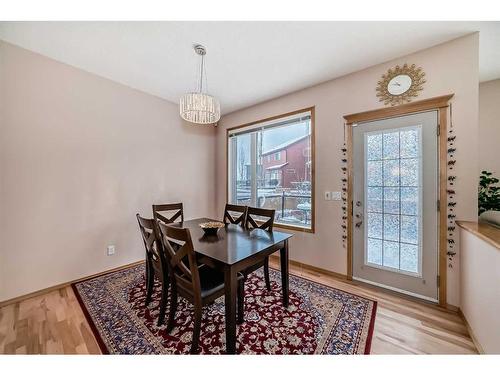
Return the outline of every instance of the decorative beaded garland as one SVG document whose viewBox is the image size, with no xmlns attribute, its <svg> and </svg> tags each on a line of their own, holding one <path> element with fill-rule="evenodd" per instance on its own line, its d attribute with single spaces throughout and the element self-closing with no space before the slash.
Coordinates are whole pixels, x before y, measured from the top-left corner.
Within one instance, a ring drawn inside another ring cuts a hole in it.
<svg viewBox="0 0 500 375">
<path fill-rule="evenodd" d="M 341 160 L 342 166 L 341 168 L 342 172 L 341 176 L 342 176 L 341 180 L 342 184 L 342 194 L 341 192 L 342 200 L 342 218 L 341 222 L 342 234 L 342 239 L 343 247 L 346 248 L 347 246 L 347 149 L 345 140 L 345 136 L 346 128 L 347 124 L 344 124 L 344 142 L 341 151 L 342 155 Z"/>
<path fill-rule="evenodd" d="M 447 166 L 450 173 L 448 176 L 447 193 L 448 197 L 447 212 L 448 225 L 447 226 L 447 245 L 448 267 L 453 269 L 453 258 L 456 254 L 455 247 L 455 240 L 454 236 L 456 227 L 455 222 L 456 215 L 455 213 L 456 205 L 455 194 L 456 196 L 455 187 L 457 177 L 454 173 L 454 169 L 456 166 L 456 160 L 455 156 L 456 148 L 455 144 L 456 136 L 454 133 L 452 118 L 452 105 L 450 102 L 450 126 L 447 137 Z"/>
</svg>

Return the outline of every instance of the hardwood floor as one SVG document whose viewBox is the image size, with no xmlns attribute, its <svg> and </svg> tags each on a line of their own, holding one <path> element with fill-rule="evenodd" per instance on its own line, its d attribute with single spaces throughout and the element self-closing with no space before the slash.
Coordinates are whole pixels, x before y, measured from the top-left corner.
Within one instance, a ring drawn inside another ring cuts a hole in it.
<svg viewBox="0 0 500 375">
<path fill-rule="evenodd" d="M 336 288 L 378 301 L 378 305 L 373 340 L 372 338 L 371 354 L 478 354 L 477 350 L 461 317 L 456 313 L 425 302 L 416 301 L 398 294 L 365 284 L 345 281 L 319 271 L 313 271 L 297 265 L 290 265 L 290 271 L 294 274 Z M 278 265 L 278 260 L 273 257 L 270 264 L 276 269 Z"/>
<path fill-rule="evenodd" d="M 41 353 L 60 354 L 99 354 L 100 350 L 71 287 L 68 286 L 48 293 L 6 306 L 0 309 L 0 353 L 9 354 L 37 354 Z"/>
<path fill-rule="evenodd" d="M 298 265 L 290 265 L 291 273 L 340 289 L 379 301 L 371 352 L 373 354 L 459 354 L 478 353 L 459 314 L 428 304 L 415 301 L 365 285 L 343 281 L 324 273 L 309 270 Z M 0 309 L 0 353 L 10 354 L 19 353 L 33 353 L 68 354 L 82 353 L 98 354 L 100 350 L 71 287 L 64 287 L 54 291 L 5 306 Z M 271 257 L 271 266 L 278 268 L 278 262 Z"/>
</svg>

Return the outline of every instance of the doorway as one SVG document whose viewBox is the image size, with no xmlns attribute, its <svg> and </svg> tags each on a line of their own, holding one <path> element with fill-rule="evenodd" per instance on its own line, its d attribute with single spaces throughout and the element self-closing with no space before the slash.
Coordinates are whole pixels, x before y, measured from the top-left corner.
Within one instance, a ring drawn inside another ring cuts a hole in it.
<svg viewBox="0 0 500 375">
<path fill-rule="evenodd" d="M 369 283 L 432 301 L 438 301 L 439 219 L 438 132 L 437 134 L 439 110 L 373 121 L 357 123 L 352 130 L 352 238 L 352 270 L 354 279 Z"/>
</svg>

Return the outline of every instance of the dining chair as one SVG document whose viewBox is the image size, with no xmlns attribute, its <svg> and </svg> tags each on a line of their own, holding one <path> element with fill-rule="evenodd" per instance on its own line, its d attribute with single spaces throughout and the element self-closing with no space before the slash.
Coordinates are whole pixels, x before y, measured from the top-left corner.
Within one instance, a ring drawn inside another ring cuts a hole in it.
<svg viewBox="0 0 500 375">
<path fill-rule="evenodd" d="M 166 333 L 170 333 L 174 326 L 174 320 L 177 308 L 177 298 L 178 294 L 193 304 L 194 308 L 194 326 L 190 353 L 196 353 L 198 348 L 202 316 L 202 307 L 211 303 L 225 293 L 224 273 L 203 264 L 198 266 L 189 229 L 170 226 L 158 220 L 162 241 L 169 263 L 171 275 L 171 285 L 170 307 Z M 237 321 L 240 325 L 244 319 L 244 278 L 243 274 L 238 274 L 238 286 L 237 290 L 238 312 Z M 172 246 L 172 242 L 182 244 L 178 247 Z M 181 260 L 187 258 L 187 264 Z"/>
<path fill-rule="evenodd" d="M 267 231 L 271 233 L 273 229 L 274 220 L 275 214 L 275 210 L 271 209 L 267 209 L 252 207 L 247 207 L 245 219 L 244 224 L 245 229 L 249 230 L 257 228 Z M 269 257 L 266 257 L 263 261 L 256 264 L 244 270 L 243 273 L 246 281 L 249 274 L 263 267 L 264 269 L 264 277 L 267 290 L 270 292 L 271 288 L 269 272 Z"/>
<path fill-rule="evenodd" d="M 224 224 L 228 224 L 228 223 L 240 225 L 243 227 L 245 223 L 245 221 L 247 206 L 242 205 L 226 204 L 225 207 L 223 220 Z"/>
<path fill-rule="evenodd" d="M 168 292 L 170 280 L 168 269 L 168 262 L 161 243 L 157 226 L 154 219 L 148 219 L 141 217 L 138 213 L 136 215 L 146 251 L 146 284 L 147 292 L 145 306 L 147 307 L 151 301 L 153 292 L 155 276 L 161 283 L 160 316 L 158 320 L 158 325 L 163 324 L 162 318 L 165 314 L 168 296 Z"/>
<path fill-rule="evenodd" d="M 160 220 L 167 224 L 176 222 L 180 218 L 181 223 L 184 221 L 183 208 L 183 203 L 173 203 L 171 204 L 159 204 L 157 205 L 153 204 L 152 207 L 153 212 L 153 216 L 155 220 Z M 168 212 L 172 215 L 166 216 L 159 212 Z"/>
</svg>

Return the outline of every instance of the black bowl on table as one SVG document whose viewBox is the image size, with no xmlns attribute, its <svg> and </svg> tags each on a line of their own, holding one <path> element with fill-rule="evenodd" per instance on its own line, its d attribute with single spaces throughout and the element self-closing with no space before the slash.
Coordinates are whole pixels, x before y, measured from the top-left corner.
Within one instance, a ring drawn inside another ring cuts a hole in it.
<svg viewBox="0 0 500 375">
<path fill-rule="evenodd" d="M 203 230 L 206 236 L 207 235 L 213 235 L 217 234 L 218 230 L 226 225 L 223 224 L 225 223 L 212 221 L 213 222 L 200 223 L 199 225 Z"/>
</svg>

